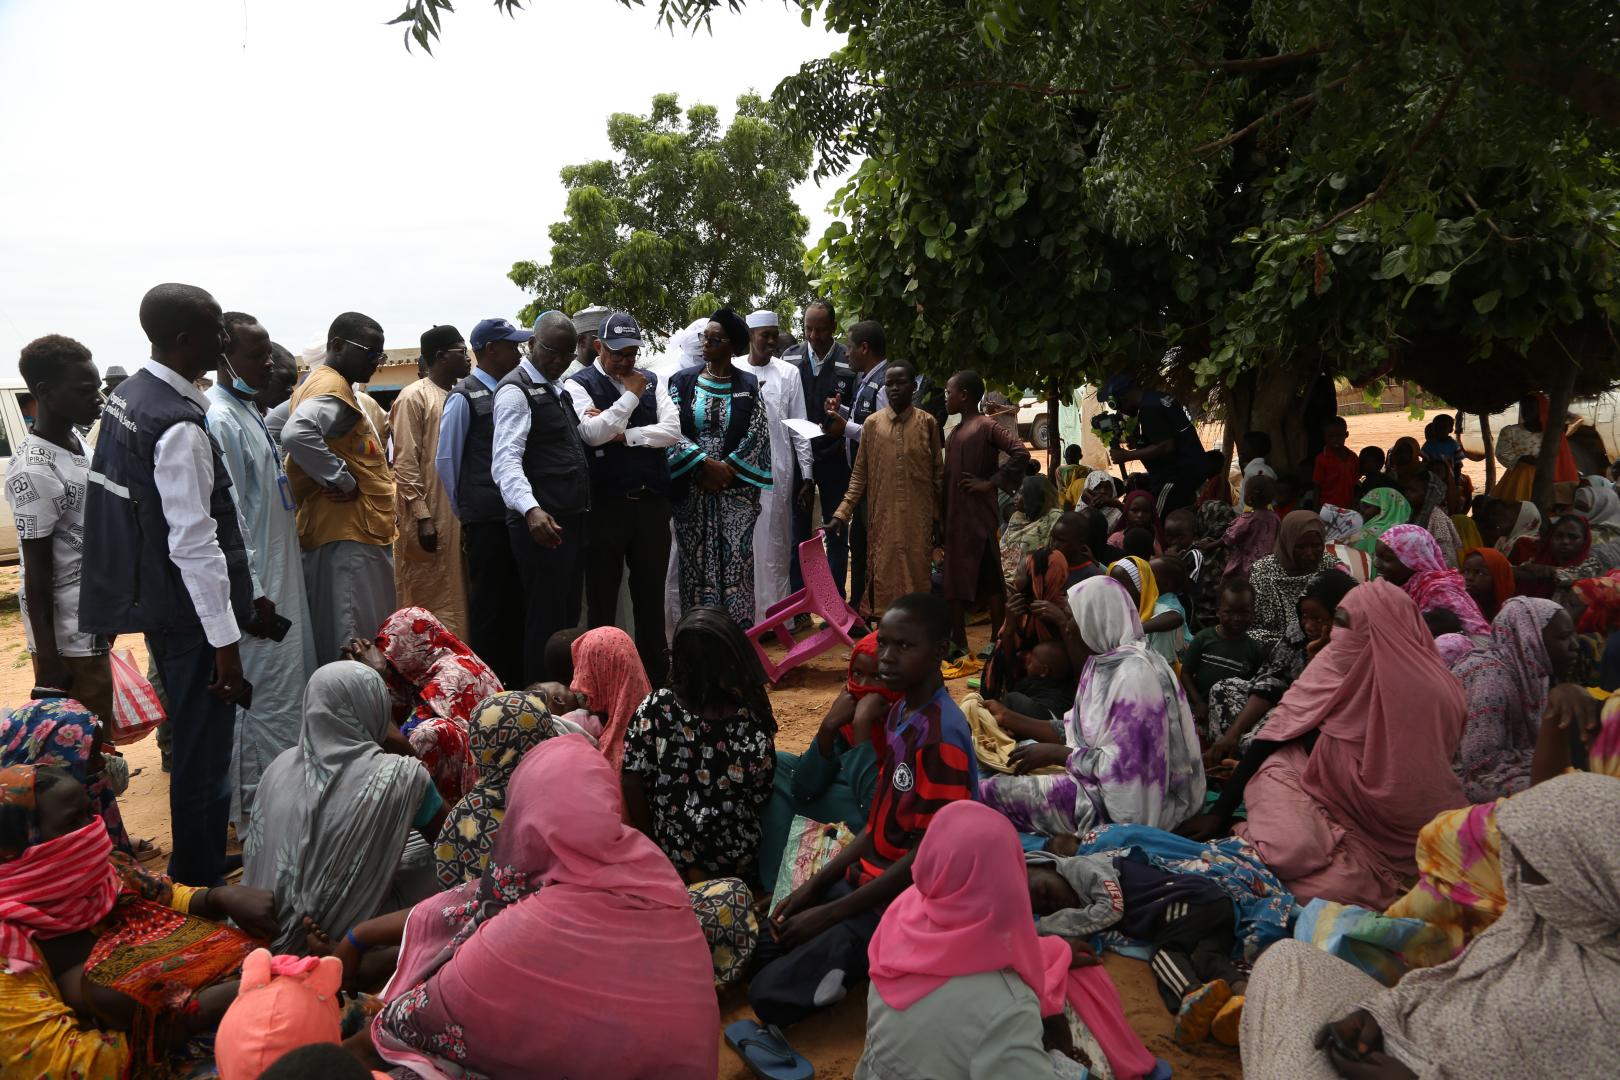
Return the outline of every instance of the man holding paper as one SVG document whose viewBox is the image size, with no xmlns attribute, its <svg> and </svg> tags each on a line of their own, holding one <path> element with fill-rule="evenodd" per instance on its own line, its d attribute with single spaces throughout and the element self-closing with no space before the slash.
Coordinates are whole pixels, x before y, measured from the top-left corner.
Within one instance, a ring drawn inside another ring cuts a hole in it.
<svg viewBox="0 0 1620 1080">
<path fill-rule="evenodd" d="M 793 475 L 793 464 L 796 456 L 801 477 L 811 477 L 812 459 L 808 439 L 792 430 L 792 421 L 797 421 L 812 434 L 820 434 L 818 427 L 808 422 L 802 381 L 797 367 L 774 356 L 779 336 L 779 319 L 774 312 L 759 309 L 748 316 L 750 373 L 757 379 L 765 406 L 770 435 L 772 476 L 783 478 Z M 793 556 L 792 501 L 795 494 L 788 483 L 780 483 L 763 491 L 754 533 L 755 620 L 761 619 L 768 608 L 788 595 Z M 809 498 L 804 492 L 814 485 L 806 478 L 800 498 Z"/>
</svg>

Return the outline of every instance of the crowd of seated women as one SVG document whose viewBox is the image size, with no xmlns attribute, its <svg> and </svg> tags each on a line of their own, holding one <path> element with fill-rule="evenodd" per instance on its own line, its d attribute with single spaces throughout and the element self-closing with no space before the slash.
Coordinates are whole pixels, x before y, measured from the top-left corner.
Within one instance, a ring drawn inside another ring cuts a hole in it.
<svg viewBox="0 0 1620 1080">
<path fill-rule="evenodd" d="M 1163 1076 L 1167 1070 L 1130 1030 L 1097 953 L 1108 947 L 1147 959 L 1179 1040 L 1238 1043 L 1254 1076 L 1480 1076 L 1507 1068 L 1600 1077 L 1620 1070 L 1604 1021 L 1620 1014 L 1620 703 L 1600 704 L 1620 675 L 1620 578 L 1593 550 L 1620 530 L 1620 495 L 1593 480 L 1572 491 L 1567 513 L 1487 500 L 1453 517 L 1454 481 L 1403 458 L 1352 507 L 1275 506 L 1276 483 L 1257 470 L 1232 504 L 1158 518 L 1151 501 L 1073 477 L 1079 508 L 1058 509 L 1043 485 L 1027 485 L 1025 517 L 1042 535 L 1007 560 L 1012 595 L 972 724 L 1014 746 L 964 762 L 960 797 L 942 797 L 897 841 L 890 833 L 938 778 L 897 758 L 925 716 L 957 747 L 932 653 L 901 663 L 895 650 L 935 647 L 888 620 L 850 652 L 846 681 L 802 753 L 783 752 L 755 649 L 723 611 L 696 608 L 675 629 L 668 686 L 651 687 L 630 637 L 613 628 L 558 635 L 543 684 L 509 689 L 427 610 L 405 609 L 308 681 L 300 739 L 266 770 L 242 837 L 242 884 L 192 890 L 141 867 L 93 750 L 95 720 L 69 700 L 32 702 L 0 719 L 0 1052 L 8 1076 L 182 1076 L 232 1007 L 249 953 L 268 945 L 276 978 L 310 979 L 317 958 L 335 957 L 341 993 L 315 995 L 344 1024 L 346 1064 L 412 1076 L 714 1077 L 721 1029 L 717 990 L 754 981 L 804 986 L 793 1019 L 840 999 L 851 982 L 870 976 L 862 1077 L 957 1077 Z M 1296 931 L 1310 920 L 1359 912 L 1423 931 L 1430 945 L 1372 970 Z M 805 821 L 861 837 L 831 865 L 833 902 L 807 910 L 803 885 L 766 907 Z M 793 1075 L 803 1060 L 770 1022 L 728 1040 L 761 1075 Z M 844 932 L 860 970 L 801 971 Z M 867 916 L 836 922 L 853 885 L 889 890 Z M 290 1027 L 260 1033 L 266 1045 L 306 1053 Z"/>
</svg>

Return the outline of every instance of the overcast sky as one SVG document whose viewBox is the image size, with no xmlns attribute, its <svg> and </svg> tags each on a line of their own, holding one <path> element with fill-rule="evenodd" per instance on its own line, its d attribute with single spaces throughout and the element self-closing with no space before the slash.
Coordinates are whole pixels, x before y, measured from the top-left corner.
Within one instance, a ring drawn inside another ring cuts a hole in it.
<svg viewBox="0 0 1620 1080">
<path fill-rule="evenodd" d="M 139 364 L 149 353 L 135 315 L 145 289 L 166 280 L 208 288 L 225 308 L 253 312 L 280 342 L 296 349 L 321 338 L 335 313 L 355 308 L 379 319 L 391 346 L 411 345 L 434 322 L 453 322 L 466 333 L 481 316 L 513 316 L 526 297 L 504 277 L 514 260 L 545 257 L 548 226 L 564 209 L 559 167 L 607 155 L 605 120 L 613 112 L 645 112 L 657 91 L 717 105 L 728 122 L 740 92 L 768 92 L 805 59 L 827 54 L 838 41 L 768 0 L 714 19 L 713 35 L 660 28 L 648 8 L 626 9 L 612 0 L 535 0 L 513 20 L 500 16 L 488 0 L 462 0 L 432 57 L 404 49 L 399 28 L 382 25 L 404 6 L 401 0 L 0 0 L 0 376 L 15 377 L 19 348 L 42 333 L 63 332 L 89 345 L 99 366 Z M 803 186 L 798 200 L 819 237 L 835 183 Z"/>
</svg>

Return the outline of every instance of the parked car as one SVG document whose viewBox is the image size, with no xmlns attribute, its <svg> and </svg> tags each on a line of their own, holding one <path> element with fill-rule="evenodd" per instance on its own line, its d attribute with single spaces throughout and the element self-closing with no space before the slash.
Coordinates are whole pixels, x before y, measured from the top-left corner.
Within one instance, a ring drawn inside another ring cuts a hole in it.
<svg viewBox="0 0 1620 1080">
<path fill-rule="evenodd" d="M 1019 434 L 1033 449 L 1046 450 L 1052 445 L 1052 435 L 1047 401 L 1027 391 L 1019 401 L 1017 417 Z"/>
<path fill-rule="evenodd" d="M 33 399 L 21 379 L 0 380 L 0 471 L 7 470 L 14 450 L 29 433 L 27 418 L 33 414 Z M 10 563 L 18 560 L 19 546 L 13 515 L 0 512 L 0 563 Z"/>
<path fill-rule="evenodd" d="M 1570 413 L 1580 418 L 1580 424 L 1570 433 L 1570 447 L 1583 473 L 1603 472 L 1608 464 L 1620 455 L 1620 391 L 1611 391 L 1591 398 L 1577 399 L 1570 406 Z M 1466 454 L 1477 460 L 1484 457 L 1483 441 L 1477 417 L 1469 416 L 1460 440 Z M 1518 423 L 1518 408 L 1514 407 L 1489 418 L 1493 437 L 1507 426 Z"/>
</svg>

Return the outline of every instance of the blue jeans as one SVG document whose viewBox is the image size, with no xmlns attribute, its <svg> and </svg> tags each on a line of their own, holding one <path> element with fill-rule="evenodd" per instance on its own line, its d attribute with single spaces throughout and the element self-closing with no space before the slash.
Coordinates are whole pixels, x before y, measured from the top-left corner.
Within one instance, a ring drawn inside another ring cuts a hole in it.
<svg viewBox="0 0 1620 1080">
<path fill-rule="evenodd" d="M 237 708 L 215 697 L 207 689 L 213 675 L 215 651 L 199 630 L 145 634 L 148 650 L 163 680 L 172 742 L 172 767 L 169 792 L 172 846 L 168 875 L 183 884 L 203 888 L 222 884 L 231 797 L 231 756 Z"/>
</svg>

